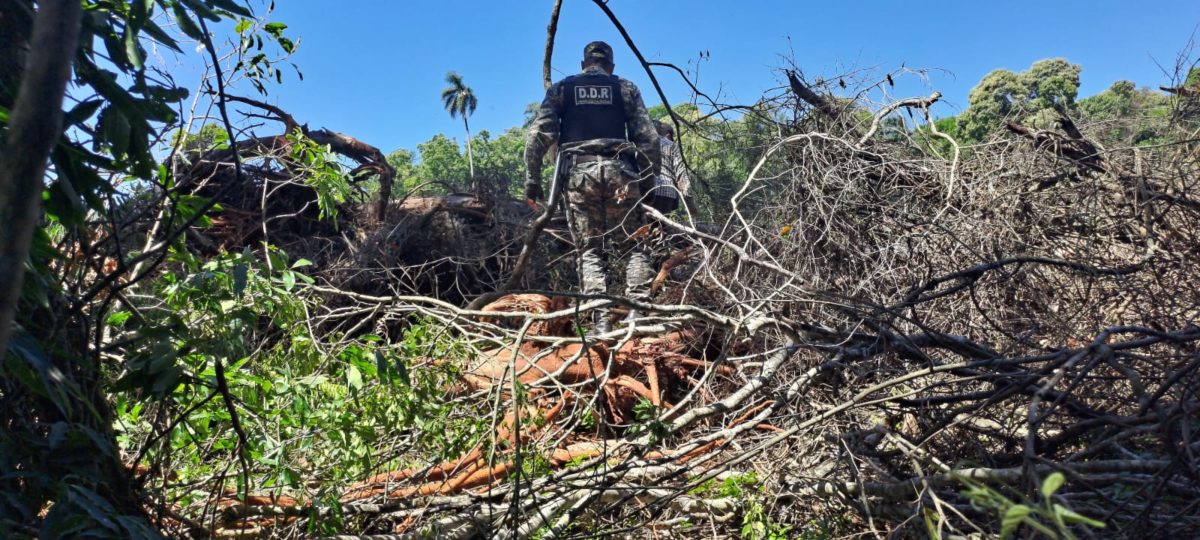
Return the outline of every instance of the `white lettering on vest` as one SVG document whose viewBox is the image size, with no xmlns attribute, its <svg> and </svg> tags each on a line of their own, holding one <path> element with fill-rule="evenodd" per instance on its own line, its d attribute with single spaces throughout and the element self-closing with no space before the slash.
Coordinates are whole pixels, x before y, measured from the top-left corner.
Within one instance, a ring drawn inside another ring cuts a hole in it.
<svg viewBox="0 0 1200 540">
<path fill-rule="evenodd" d="M 609 86 L 577 86 L 575 89 L 575 105 L 613 105 L 612 93 L 613 89 Z"/>
</svg>

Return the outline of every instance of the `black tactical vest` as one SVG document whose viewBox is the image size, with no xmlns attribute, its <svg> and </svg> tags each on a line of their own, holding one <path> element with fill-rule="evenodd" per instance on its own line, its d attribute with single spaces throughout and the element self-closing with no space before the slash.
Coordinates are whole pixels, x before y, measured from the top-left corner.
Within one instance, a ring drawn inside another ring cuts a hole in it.
<svg viewBox="0 0 1200 540">
<path fill-rule="evenodd" d="M 564 144 L 602 138 L 619 139 L 626 139 L 625 120 L 625 110 L 618 77 L 600 73 L 596 74 L 586 73 L 567 78 L 562 82 L 563 92 L 563 105 L 561 113 L 560 143 Z"/>
</svg>

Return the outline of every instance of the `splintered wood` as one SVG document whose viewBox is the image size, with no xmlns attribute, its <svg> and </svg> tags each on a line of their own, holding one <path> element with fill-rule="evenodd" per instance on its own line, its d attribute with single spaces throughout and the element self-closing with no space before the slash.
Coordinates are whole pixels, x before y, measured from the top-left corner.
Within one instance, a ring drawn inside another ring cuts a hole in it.
<svg viewBox="0 0 1200 540">
<path fill-rule="evenodd" d="M 632 421 L 634 404 L 643 399 L 659 407 L 670 407 L 667 397 L 687 392 L 692 373 L 713 368 L 712 364 L 688 355 L 699 338 L 692 330 L 679 330 L 664 335 L 634 338 L 614 350 L 607 343 L 566 343 L 557 347 L 527 340 L 518 346 L 486 350 L 461 374 L 465 383 L 475 391 L 496 391 L 509 396 L 514 377 L 542 406 L 523 408 L 520 435 L 512 433 L 514 414 L 510 411 L 497 426 L 495 439 L 526 444 L 539 442 L 549 431 L 567 404 L 591 403 L 597 389 L 605 394 L 606 411 L 597 411 L 616 426 Z M 490 462 L 480 446 L 456 460 L 381 474 L 354 485 L 343 495 L 343 502 L 384 495 L 390 498 L 431 495 L 447 495 L 503 481 L 511 464 L 510 445 L 496 451 Z M 565 310 L 567 301 L 535 294 L 516 294 L 503 297 L 482 308 L 486 312 L 544 315 Z M 559 438 L 559 443 L 547 456 L 555 466 L 600 455 L 603 442 L 586 439 L 594 434 L 578 434 Z M 568 337 L 572 329 L 570 316 L 536 321 L 527 329 L 527 336 Z M 494 317 L 484 321 L 511 329 L 520 327 L 510 318 Z"/>
<path fill-rule="evenodd" d="M 474 391 L 495 391 L 509 400 L 514 376 L 529 393 L 527 404 L 511 408 L 494 425 L 490 436 L 456 459 L 380 473 L 348 486 L 339 499 L 342 503 L 453 495 L 470 490 L 489 489 L 507 481 L 517 463 L 514 448 L 536 449 L 552 467 L 557 468 L 602 456 L 618 445 L 593 429 L 570 431 L 569 417 L 601 400 L 604 406 L 590 413 L 608 423 L 610 437 L 634 422 L 634 406 L 643 399 L 659 407 L 671 408 L 669 397 L 685 395 L 702 371 L 716 369 L 728 375 L 730 369 L 690 356 L 700 338 L 693 330 L 678 330 L 663 335 L 633 338 L 615 349 L 604 342 L 551 344 L 524 340 L 519 346 L 484 351 L 462 374 L 463 383 Z M 267 506 L 309 507 L 308 503 L 252 495 L 244 501 L 227 500 L 225 531 L 237 534 L 263 530 L 270 520 L 254 519 L 234 509 Z M 567 300 L 534 294 L 516 294 L 503 297 L 481 309 L 486 312 L 544 315 L 566 310 Z M 527 329 L 526 336 L 568 337 L 573 330 L 570 316 L 535 321 Z M 653 456 L 685 462 L 713 449 L 723 441 L 719 440 L 691 450 L 654 452 Z M 489 316 L 484 322 L 511 329 L 520 329 L 522 319 Z M 603 392 L 603 400 L 596 399 L 596 391 Z"/>
</svg>

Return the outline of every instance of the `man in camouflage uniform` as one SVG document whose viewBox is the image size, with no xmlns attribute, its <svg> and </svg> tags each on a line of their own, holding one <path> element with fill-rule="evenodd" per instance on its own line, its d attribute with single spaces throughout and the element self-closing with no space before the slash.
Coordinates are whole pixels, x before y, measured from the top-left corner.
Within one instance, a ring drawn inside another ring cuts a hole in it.
<svg viewBox="0 0 1200 540">
<path fill-rule="evenodd" d="M 582 73 L 565 78 L 549 88 L 529 130 L 525 152 L 527 198 L 536 202 L 544 197 L 541 173 L 544 155 L 556 144 L 560 147 L 558 168 L 565 170 L 565 189 L 570 227 L 576 245 L 581 292 L 587 294 L 608 293 L 609 258 L 619 258 L 620 251 L 628 250 L 625 295 L 642 301 L 649 297 L 649 286 L 654 276 L 649 256 L 637 240 L 629 238 L 642 224 L 641 198 L 643 193 L 649 193 L 660 168 L 660 150 L 658 136 L 646 111 L 640 92 L 635 85 L 612 74 L 614 68 L 612 48 L 604 42 L 592 42 L 585 47 Z M 593 320 L 593 330 L 602 333 L 608 330 L 608 313 L 600 311 Z"/>
</svg>

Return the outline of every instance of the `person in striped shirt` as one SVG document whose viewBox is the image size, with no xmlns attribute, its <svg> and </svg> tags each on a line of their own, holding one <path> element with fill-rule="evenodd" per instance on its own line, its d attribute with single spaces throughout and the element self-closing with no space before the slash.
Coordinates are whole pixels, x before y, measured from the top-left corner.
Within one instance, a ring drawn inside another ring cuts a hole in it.
<svg viewBox="0 0 1200 540">
<path fill-rule="evenodd" d="M 654 194 L 656 199 L 660 198 L 666 201 L 670 201 L 669 206 L 672 210 L 678 207 L 677 199 L 682 198 L 687 208 L 687 212 L 694 214 L 696 209 L 693 199 L 690 194 L 691 179 L 682 155 L 680 147 L 675 141 L 675 130 L 671 124 L 661 121 L 655 121 L 655 126 L 658 133 L 661 152 L 661 173 L 656 183 Z"/>
</svg>

